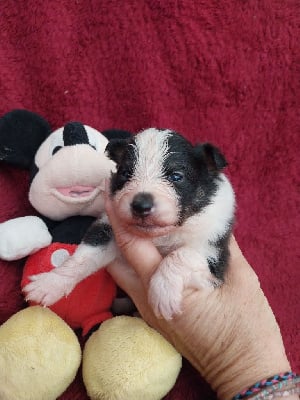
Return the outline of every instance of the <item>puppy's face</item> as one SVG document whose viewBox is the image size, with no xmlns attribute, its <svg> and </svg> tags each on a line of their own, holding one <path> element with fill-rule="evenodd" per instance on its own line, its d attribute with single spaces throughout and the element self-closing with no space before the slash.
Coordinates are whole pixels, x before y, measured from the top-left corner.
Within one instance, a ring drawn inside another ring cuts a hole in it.
<svg viewBox="0 0 300 400">
<path fill-rule="evenodd" d="M 187 219 L 207 206 L 218 187 L 218 178 L 219 172 L 226 164 L 225 159 L 216 148 L 209 144 L 193 146 L 180 135 L 169 130 L 161 130 L 150 128 L 138 134 L 130 140 L 112 141 L 108 144 L 106 151 L 110 158 L 116 162 L 118 171 L 112 175 L 111 186 L 111 192 L 114 200 L 116 212 L 121 220 L 126 223 L 129 229 L 138 235 L 155 237 L 168 234 Z"/>
</svg>

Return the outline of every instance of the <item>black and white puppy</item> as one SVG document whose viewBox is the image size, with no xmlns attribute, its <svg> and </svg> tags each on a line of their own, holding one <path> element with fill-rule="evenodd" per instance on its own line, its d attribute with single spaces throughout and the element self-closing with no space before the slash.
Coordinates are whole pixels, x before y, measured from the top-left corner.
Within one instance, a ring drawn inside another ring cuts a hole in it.
<svg viewBox="0 0 300 400">
<path fill-rule="evenodd" d="M 184 288 L 214 288 L 222 283 L 229 256 L 228 249 L 228 242 L 234 218 L 235 198 L 231 184 L 222 171 L 226 164 L 225 158 L 216 147 L 207 143 L 194 146 L 179 134 L 169 130 L 161 130 L 150 128 L 127 140 L 116 140 L 109 143 L 106 150 L 109 157 L 116 162 L 117 168 L 111 179 L 111 193 L 117 215 L 133 234 L 150 238 L 163 256 L 163 260 L 151 278 L 149 292 L 149 301 L 156 315 L 169 319 L 182 311 L 182 297 Z M 43 290 L 37 293 L 36 299 L 46 305 L 52 304 L 64 295 L 68 294 L 79 281 L 113 260 L 119 254 L 106 215 L 92 226 L 73 256 L 66 261 L 64 266 L 54 270 L 53 275 L 58 275 L 47 279 L 47 294 Z"/>
</svg>

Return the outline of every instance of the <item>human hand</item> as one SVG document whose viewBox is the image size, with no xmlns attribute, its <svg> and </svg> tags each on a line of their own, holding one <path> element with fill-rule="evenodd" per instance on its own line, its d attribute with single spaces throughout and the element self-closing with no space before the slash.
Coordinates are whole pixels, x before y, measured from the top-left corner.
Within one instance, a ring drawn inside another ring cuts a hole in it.
<svg viewBox="0 0 300 400">
<path fill-rule="evenodd" d="M 183 312 L 169 321 L 156 318 L 148 302 L 148 293 L 151 277 L 163 259 L 150 240 L 132 235 L 122 226 L 114 213 L 113 206 L 108 198 L 106 205 L 117 243 L 126 262 L 117 260 L 109 266 L 108 270 L 117 283 L 131 297 L 145 321 L 160 332 L 183 356 L 187 358 L 211 385 L 221 400 L 229 399 L 241 390 L 260 380 L 281 372 L 291 370 L 286 356 L 279 328 L 268 302 L 261 289 L 256 275 L 243 256 L 234 238 L 230 242 L 230 260 L 224 284 L 213 291 L 185 289 L 183 296 Z"/>
</svg>

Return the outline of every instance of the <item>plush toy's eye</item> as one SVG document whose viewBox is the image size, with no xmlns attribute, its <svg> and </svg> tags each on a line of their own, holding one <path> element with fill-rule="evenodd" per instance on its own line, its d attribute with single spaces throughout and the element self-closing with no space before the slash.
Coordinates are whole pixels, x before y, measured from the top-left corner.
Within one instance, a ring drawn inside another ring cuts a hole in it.
<svg viewBox="0 0 300 400">
<path fill-rule="evenodd" d="M 181 172 L 176 171 L 171 173 L 167 176 L 167 179 L 171 182 L 179 182 L 183 180 L 184 176 L 185 175 Z"/>
<path fill-rule="evenodd" d="M 52 154 L 53 155 L 59 151 L 62 147 L 63 146 L 57 146 L 53 149 Z"/>
</svg>

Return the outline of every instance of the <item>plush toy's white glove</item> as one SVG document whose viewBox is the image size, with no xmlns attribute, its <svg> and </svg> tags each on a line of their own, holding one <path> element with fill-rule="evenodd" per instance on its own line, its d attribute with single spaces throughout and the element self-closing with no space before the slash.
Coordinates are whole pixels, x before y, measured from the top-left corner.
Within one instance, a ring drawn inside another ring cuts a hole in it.
<svg viewBox="0 0 300 400">
<path fill-rule="evenodd" d="M 0 224 L 0 258 L 8 261 L 20 259 L 33 253 L 42 248 L 47 246 L 52 242 L 52 238 L 45 223 L 40 218 L 33 216 L 27 216 L 10 220 Z"/>
</svg>

